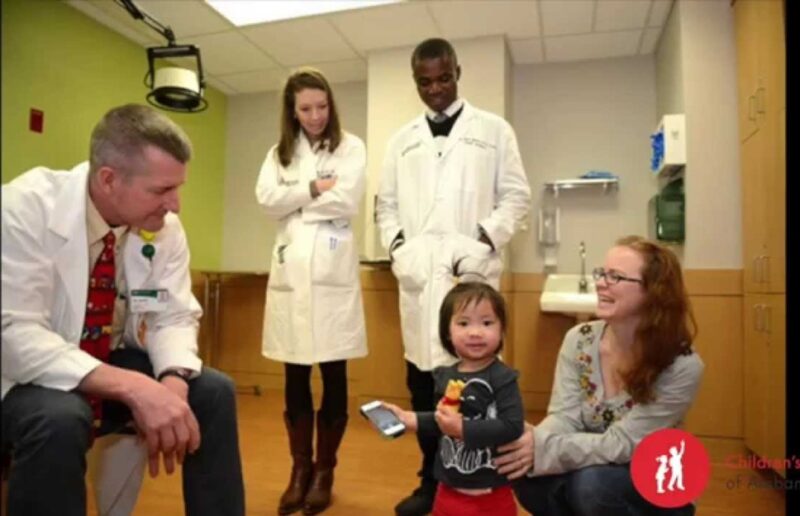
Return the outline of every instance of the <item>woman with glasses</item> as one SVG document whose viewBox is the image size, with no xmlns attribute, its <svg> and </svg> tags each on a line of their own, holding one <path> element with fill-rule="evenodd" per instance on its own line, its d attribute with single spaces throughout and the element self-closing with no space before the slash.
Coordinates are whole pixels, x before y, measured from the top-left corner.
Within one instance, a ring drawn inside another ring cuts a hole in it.
<svg viewBox="0 0 800 516">
<path fill-rule="evenodd" d="M 633 236 L 620 239 L 607 253 L 604 267 L 593 270 L 598 298 L 596 313 L 598 320 L 577 325 L 566 334 L 559 354 L 547 416 L 537 426 L 526 424 L 526 431 L 520 439 L 499 449 L 505 453 L 496 459 L 497 470 L 512 479 L 521 478 L 514 488 L 522 506 L 537 516 L 570 514 L 600 516 L 626 514 L 648 514 L 655 509 L 634 489 L 629 470 L 632 453 L 639 441 L 655 430 L 678 426 L 694 400 L 704 368 L 703 362 L 691 346 L 696 329 L 679 262 L 672 251 L 656 243 Z M 662 510 L 658 514 L 693 515 L 694 505 Z"/>
</svg>

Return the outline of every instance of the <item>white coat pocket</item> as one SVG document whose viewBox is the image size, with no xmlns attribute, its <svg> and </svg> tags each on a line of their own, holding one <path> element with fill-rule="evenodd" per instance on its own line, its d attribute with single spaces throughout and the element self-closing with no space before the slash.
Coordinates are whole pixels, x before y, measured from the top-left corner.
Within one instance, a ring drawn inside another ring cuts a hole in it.
<svg viewBox="0 0 800 516">
<path fill-rule="evenodd" d="M 400 285 L 404 289 L 408 291 L 413 291 L 422 290 L 430 275 L 431 265 L 431 239 L 419 238 L 414 238 L 402 245 L 393 252 L 392 270 Z"/>
<path fill-rule="evenodd" d="M 337 227 L 330 222 L 320 223 L 315 239 L 312 261 L 312 282 L 319 285 L 338 286 L 352 286 L 357 284 L 358 276 L 358 257 L 352 231 L 349 225 L 345 227 Z"/>
<path fill-rule="evenodd" d="M 271 260 L 271 266 L 269 278 L 269 288 L 284 291 L 293 289 L 289 277 L 289 255 L 290 251 L 289 246 L 291 245 L 279 242 L 274 245 Z"/>
</svg>

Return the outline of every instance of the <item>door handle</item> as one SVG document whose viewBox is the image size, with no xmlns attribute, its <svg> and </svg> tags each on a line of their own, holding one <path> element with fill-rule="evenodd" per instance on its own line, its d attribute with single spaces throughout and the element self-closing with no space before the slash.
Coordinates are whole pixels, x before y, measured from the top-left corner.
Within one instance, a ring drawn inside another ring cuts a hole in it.
<svg viewBox="0 0 800 516">
<path fill-rule="evenodd" d="M 770 271 L 769 267 L 770 261 L 770 255 L 763 255 L 762 258 L 763 267 L 762 265 L 763 279 L 763 283 L 770 284 Z"/>
<path fill-rule="evenodd" d="M 757 113 L 756 104 L 756 100 L 755 95 L 748 96 L 748 120 L 755 121 L 756 119 L 756 111 Z"/>
<path fill-rule="evenodd" d="M 764 332 L 771 335 L 771 306 L 766 304 L 762 305 L 763 309 L 764 317 L 763 316 L 764 321 L 763 328 Z"/>
</svg>

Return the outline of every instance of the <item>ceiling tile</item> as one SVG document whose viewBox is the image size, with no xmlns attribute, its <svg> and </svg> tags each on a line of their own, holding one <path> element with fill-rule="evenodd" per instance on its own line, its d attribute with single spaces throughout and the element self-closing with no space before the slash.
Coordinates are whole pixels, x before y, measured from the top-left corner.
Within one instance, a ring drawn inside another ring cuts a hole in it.
<svg viewBox="0 0 800 516">
<path fill-rule="evenodd" d="M 540 63 L 544 61 L 542 42 L 541 38 L 530 38 L 532 39 L 509 40 L 509 46 L 514 63 L 521 64 L 525 64 Z"/>
<path fill-rule="evenodd" d="M 217 77 L 240 93 L 252 93 L 262 91 L 273 91 L 281 89 L 288 74 L 286 70 L 281 68 L 276 68 L 272 69 L 224 75 Z"/>
<path fill-rule="evenodd" d="M 332 22 L 356 50 L 364 54 L 369 50 L 414 45 L 427 38 L 441 36 L 426 6 L 427 2 L 408 2 L 402 4 L 398 4 L 341 13 L 330 16 Z"/>
<path fill-rule="evenodd" d="M 538 0 L 541 11 L 543 30 L 545 36 L 587 33 L 591 32 L 595 6 L 595 0 Z"/>
<path fill-rule="evenodd" d="M 355 58 L 359 56 L 351 49 L 332 25 L 327 21 L 327 17 L 314 17 L 275 23 L 270 23 L 251 26 L 241 29 L 244 35 L 283 66 L 298 66 L 313 62 L 337 61 Z"/>
<path fill-rule="evenodd" d="M 594 30 L 599 31 L 611 31 L 642 28 L 645 26 L 650 8 L 651 0 L 598 0 L 595 21 Z"/>
<path fill-rule="evenodd" d="M 653 27 L 645 29 L 641 44 L 639 51 L 640 54 L 650 54 L 655 52 L 657 44 L 659 40 L 662 31 L 662 27 L 651 28 Z"/>
<path fill-rule="evenodd" d="M 320 70 L 326 77 L 330 83 L 340 83 L 362 81 L 367 81 L 367 65 L 365 61 L 361 59 L 343 61 L 322 63 L 310 65 Z"/>
<path fill-rule="evenodd" d="M 642 30 L 613 32 L 551 37 L 545 38 L 544 42 L 546 62 L 550 62 L 595 59 L 633 55 L 637 53 Z"/>
<path fill-rule="evenodd" d="M 238 91 L 220 79 L 212 76 L 206 76 L 206 83 L 227 95 L 233 95 L 238 93 Z"/>
<path fill-rule="evenodd" d="M 201 51 L 204 68 L 215 74 L 225 74 L 269 68 L 279 66 L 273 60 L 266 56 L 262 50 L 257 47 L 242 35 L 235 31 L 230 31 L 216 34 L 203 36 L 197 36 L 192 39 L 191 43 L 199 47 Z"/>
<path fill-rule="evenodd" d="M 171 27 L 178 43 L 183 43 L 187 37 L 224 31 L 233 29 L 234 26 L 201 0 L 134 0 L 137 6 L 163 25 Z"/>
<path fill-rule="evenodd" d="M 672 8 L 673 0 L 654 0 L 651 10 L 647 25 L 649 27 L 655 27 L 664 25 Z"/>
<path fill-rule="evenodd" d="M 538 11 L 534 0 L 496 0 L 489 2 L 485 0 L 471 0 L 445 1 L 439 0 L 428 3 L 428 8 L 444 37 L 453 39 L 468 38 L 500 34 L 505 34 L 510 38 L 522 39 L 535 37 L 539 36 L 539 26 Z"/>
</svg>

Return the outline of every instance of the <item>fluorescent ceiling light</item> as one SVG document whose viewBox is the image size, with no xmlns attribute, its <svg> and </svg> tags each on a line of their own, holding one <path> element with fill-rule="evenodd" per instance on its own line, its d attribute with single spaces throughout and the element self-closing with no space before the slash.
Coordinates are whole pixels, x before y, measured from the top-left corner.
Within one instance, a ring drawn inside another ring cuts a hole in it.
<svg viewBox="0 0 800 516">
<path fill-rule="evenodd" d="M 266 1 L 262 0 L 205 0 L 208 4 L 235 25 L 240 26 L 295 18 L 347 10 L 371 7 L 386 4 L 399 2 L 404 0 L 275 0 Z"/>
</svg>

